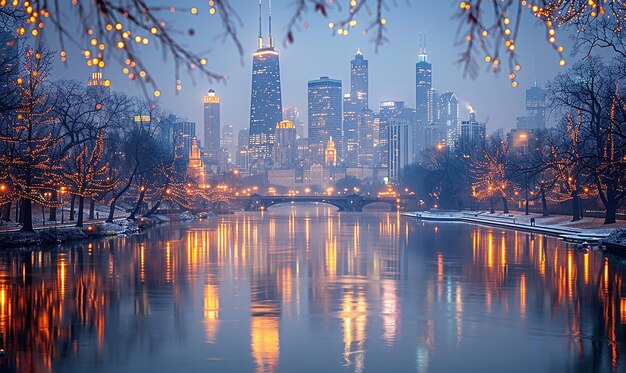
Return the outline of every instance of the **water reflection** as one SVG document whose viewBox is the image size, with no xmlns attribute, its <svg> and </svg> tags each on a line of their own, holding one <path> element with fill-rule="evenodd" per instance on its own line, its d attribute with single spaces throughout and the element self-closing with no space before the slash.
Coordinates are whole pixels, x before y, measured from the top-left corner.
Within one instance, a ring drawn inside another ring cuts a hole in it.
<svg viewBox="0 0 626 373">
<path fill-rule="evenodd" d="M 402 218 L 396 213 L 338 214 L 325 207 L 283 207 L 263 213 L 246 213 L 155 229 L 141 235 L 74 244 L 55 251 L 0 254 L 0 342 L 8 354 L 0 360 L 1 371 L 28 372 L 66 371 L 198 371 L 210 369 L 218 371 L 378 371 L 386 369 L 428 371 L 488 370 L 525 371 L 624 371 L 623 345 L 626 337 L 626 290 L 623 285 L 624 265 L 593 252 L 585 256 L 555 238 L 459 224 L 425 224 Z"/>
</svg>

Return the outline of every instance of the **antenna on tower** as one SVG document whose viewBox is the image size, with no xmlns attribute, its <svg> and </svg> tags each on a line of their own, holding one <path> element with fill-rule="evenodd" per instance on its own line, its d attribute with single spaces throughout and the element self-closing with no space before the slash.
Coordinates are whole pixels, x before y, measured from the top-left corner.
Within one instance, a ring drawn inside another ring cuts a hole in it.
<svg viewBox="0 0 626 373">
<path fill-rule="evenodd" d="M 258 49 L 262 49 L 263 47 L 262 28 L 262 0 L 259 0 L 259 26 L 258 45 Z"/>
<path fill-rule="evenodd" d="M 272 33 L 272 0 L 269 0 L 269 28 L 268 43 L 270 48 L 273 48 Z"/>
</svg>

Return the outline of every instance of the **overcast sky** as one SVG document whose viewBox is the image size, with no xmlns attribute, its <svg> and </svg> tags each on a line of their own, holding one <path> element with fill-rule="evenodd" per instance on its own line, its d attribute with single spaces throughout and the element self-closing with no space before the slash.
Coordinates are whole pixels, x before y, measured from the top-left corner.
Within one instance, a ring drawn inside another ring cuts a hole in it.
<svg viewBox="0 0 626 373">
<path fill-rule="evenodd" d="M 300 23 L 302 27 L 295 35 L 295 43 L 284 46 L 286 25 L 293 11 L 292 0 L 273 0 L 273 30 L 280 56 L 283 106 L 297 106 L 300 110 L 302 119 L 306 124 L 307 110 L 307 81 L 324 76 L 342 80 L 345 93 L 349 88 L 350 61 L 359 47 L 369 62 L 369 87 L 370 107 L 376 111 L 380 100 L 403 99 L 412 108 L 415 104 L 415 64 L 417 60 L 419 33 L 426 32 L 429 60 L 433 65 L 433 85 L 440 93 L 454 90 L 462 103 L 469 102 L 477 111 L 479 120 L 488 120 L 488 130 L 514 128 L 516 116 L 524 115 L 524 90 L 536 79 L 542 86 L 562 69 L 558 64 L 558 57 L 545 40 L 545 29 L 535 20 L 528 16 L 523 19 L 524 34 L 516 41 L 522 68 L 518 76 L 519 88 L 511 88 L 507 69 L 498 75 L 487 72 L 482 64 L 479 77 L 474 80 L 463 76 L 463 70 L 456 62 L 462 47 L 455 44 L 458 22 L 452 17 L 458 6 L 456 1 L 440 0 L 390 1 L 386 13 L 389 41 L 375 53 L 371 35 L 361 35 L 367 17 L 356 18 L 361 22 L 348 36 L 333 36 L 327 26 L 329 21 L 338 19 L 336 12 L 326 19 L 317 13 L 309 12 Z M 152 61 L 149 65 L 162 93 L 161 98 L 162 105 L 180 116 L 195 121 L 201 135 L 202 115 L 202 96 L 212 87 L 221 97 L 221 124 L 232 124 L 236 130 L 249 126 L 252 51 L 256 49 L 258 26 L 258 3 L 254 0 L 231 0 L 243 22 L 238 32 L 245 53 L 241 57 L 230 40 L 223 41 L 219 18 L 208 14 L 207 1 L 176 1 L 201 9 L 195 17 L 188 12 L 178 12 L 171 15 L 170 26 L 185 30 L 191 27 L 196 31 L 193 37 L 184 37 L 186 44 L 194 51 L 206 53 L 209 69 L 229 77 L 226 83 L 209 82 L 195 73 L 195 86 L 187 73 L 183 75 L 183 92 L 175 95 L 174 68 L 172 60 L 164 61 L 162 53 L 151 44 L 145 48 L 145 59 Z M 68 48 L 68 63 L 64 66 L 59 62 L 55 67 L 52 77 L 86 80 L 91 71 L 78 51 Z M 121 72 L 121 68 L 109 62 L 104 75 L 112 81 L 112 89 L 136 95 L 142 95 L 137 83 L 129 81 Z M 568 48 L 569 44 L 561 34 L 558 42 Z M 467 117 L 467 110 L 461 108 L 461 120 Z M 53 35 L 48 34 L 47 39 L 54 45 Z M 262 28 L 267 32 L 267 19 Z"/>
</svg>

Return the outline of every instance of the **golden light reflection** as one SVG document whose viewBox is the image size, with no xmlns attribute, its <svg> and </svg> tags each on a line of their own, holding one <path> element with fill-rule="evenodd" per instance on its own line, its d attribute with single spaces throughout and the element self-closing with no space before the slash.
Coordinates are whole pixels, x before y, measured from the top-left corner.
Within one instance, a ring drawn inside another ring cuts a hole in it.
<svg viewBox="0 0 626 373">
<path fill-rule="evenodd" d="M 527 291 L 526 286 L 526 278 L 525 274 L 521 274 L 520 279 L 519 289 L 520 305 L 520 315 L 523 317 L 527 316 L 526 315 L 526 296 Z"/>
<path fill-rule="evenodd" d="M 396 292 L 396 282 L 392 280 L 383 280 L 382 287 L 382 306 L 381 311 L 383 322 L 383 339 L 387 345 L 392 345 L 395 343 L 399 320 L 399 301 Z"/>
<path fill-rule="evenodd" d="M 219 294 L 219 289 L 217 285 L 210 284 L 206 284 L 204 290 L 203 315 L 207 341 L 210 343 L 215 343 L 219 325 L 219 311 L 220 307 Z"/>
<path fill-rule="evenodd" d="M 343 351 L 344 366 L 353 368 L 355 372 L 362 372 L 365 366 L 365 351 L 367 319 L 367 303 L 363 289 L 344 289 L 341 312 L 340 316 L 342 320 L 343 330 L 344 353 Z"/>
</svg>

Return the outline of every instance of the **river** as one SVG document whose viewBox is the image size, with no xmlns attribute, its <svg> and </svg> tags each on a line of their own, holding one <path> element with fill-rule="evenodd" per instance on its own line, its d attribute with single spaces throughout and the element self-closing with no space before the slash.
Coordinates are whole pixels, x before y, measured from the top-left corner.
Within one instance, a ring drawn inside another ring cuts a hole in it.
<svg viewBox="0 0 626 373">
<path fill-rule="evenodd" d="M 164 225 L 137 235 L 68 244 L 52 251 L 0 253 L 0 341 L 7 354 L 0 359 L 0 370 L 10 372 L 329 372 L 444 372 L 461 371 L 552 372 L 625 371 L 626 307 L 625 266 L 596 252 L 585 255 L 557 238 L 459 223 L 423 223 L 388 212 L 340 213 L 324 205 L 289 205 L 273 207 L 266 212 L 239 213 L 192 222 Z"/>
</svg>

